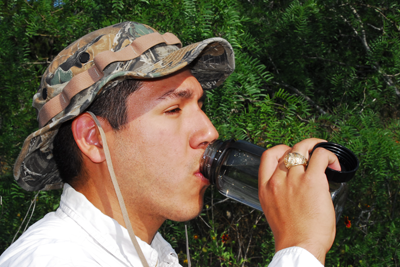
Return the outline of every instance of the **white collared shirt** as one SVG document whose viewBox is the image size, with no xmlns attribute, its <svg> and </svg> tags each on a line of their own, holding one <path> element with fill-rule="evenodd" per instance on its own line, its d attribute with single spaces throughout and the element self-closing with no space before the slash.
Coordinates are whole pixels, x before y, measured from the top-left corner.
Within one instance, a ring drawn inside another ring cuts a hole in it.
<svg viewBox="0 0 400 267">
<path fill-rule="evenodd" d="M 65 184 L 59 208 L 54 212 L 49 213 L 42 219 L 33 225 L 13 244 L 0 256 L 0 267 L 36 267 L 57 266 L 70 267 L 74 266 L 91 267 L 143 266 L 132 244 L 127 230 L 116 221 L 105 215 L 88 201 L 84 195 L 76 191 L 69 185 Z M 180 267 L 177 255 L 173 248 L 157 233 L 150 245 L 137 238 L 146 260 L 151 267 Z M 279 251 L 274 257 L 269 267 L 290 266 L 310 266 L 321 267 L 321 263 L 310 253 L 305 249 L 294 247 Z"/>
</svg>

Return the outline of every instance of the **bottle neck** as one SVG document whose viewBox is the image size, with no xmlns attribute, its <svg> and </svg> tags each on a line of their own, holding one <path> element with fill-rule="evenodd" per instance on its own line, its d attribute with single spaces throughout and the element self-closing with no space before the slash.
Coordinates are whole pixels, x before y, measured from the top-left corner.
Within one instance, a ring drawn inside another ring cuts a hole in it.
<svg viewBox="0 0 400 267">
<path fill-rule="evenodd" d="M 236 141 L 232 139 L 224 141 L 220 140 L 216 140 L 209 145 L 204 152 L 200 166 L 200 172 L 209 180 L 211 184 L 216 184 L 215 182 L 220 171 L 221 166 L 223 161 L 225 157 L 230 151 L 235 150 L 242 151 L 257 157 L 261 157 L 262 154 L 266 149 L 242 140 Z"/>
<path fill-rule="evenodd" d="M 200 172 L 208 179 L 209 179 L 211 184 L 215 184 L 215 178 L 216 172 L 217 174 L 219 170 L 218 166 L 221 159 L 226 150 L 229 146 L 229 144 L 234 141 L 232 140 L 223 141 L 221 140 L 215 140 L 207 147 L 203 155 L 202 160 L 200 164 Z"/>
</svg>

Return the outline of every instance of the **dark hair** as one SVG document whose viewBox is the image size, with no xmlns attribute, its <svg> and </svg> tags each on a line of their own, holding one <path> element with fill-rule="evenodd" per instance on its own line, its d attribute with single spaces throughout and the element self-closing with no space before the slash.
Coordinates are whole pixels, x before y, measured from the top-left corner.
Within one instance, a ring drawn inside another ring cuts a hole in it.
<svg viewBox="0 0 400 267">
<path fill-rule="evenodd" d="M 95 114 L 107 120 L 115 131 L 119 131 L 126 122 L 127 118 L 126 103 L 127 98 L 140 87 L 141 83 L 140 80 L 128 79 L 114 81 L 104 88 L 104 89 L 87 109 Z M 82 168 L 82 154 L 74 139 L 71 128 L 73 119 L 62 124 L 53 142 L 53 154 L 60 176 L 64 183 L 68 183 L 73 186 L 79 181 L 76 178 L 84 171 Z"/>
</svg>

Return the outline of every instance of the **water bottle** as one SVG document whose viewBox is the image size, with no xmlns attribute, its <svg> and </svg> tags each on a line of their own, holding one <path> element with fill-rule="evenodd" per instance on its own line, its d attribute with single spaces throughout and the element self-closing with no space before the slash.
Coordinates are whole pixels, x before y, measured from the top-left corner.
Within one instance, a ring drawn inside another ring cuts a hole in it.
<svg viewBox="0 0 400 267">
<path fill-rule="evenodd" d="M 209 179 L 211 184 L 215 185 L 219 192 L 223 195 L 253 208 L 262 211 L 258 195 L 258 171 L 262 154 L 266 149 L 242 140 L 237 141 L 231 140 L 224 141 L 220 140 L 216 140 L 207 147 L 202 159 L 200 170 L 205 177 Z M 322 147 L 332 152 L 338 157 L 341 168 L 341 172 L 327 168 L 325 172 L 328 180 L 331 197 L 334 204 L 337 223 L 343 210 L 348 190 L 348 186 L 347 182 L 353 177 L 359 165 L 358 159 L 352 151 L 338 144 L 327 142 L 323 142 L 316 145 L 312 151 L 318 147 Z M 313 155 L 311 151 L 310 158 Z"/>
</svg>

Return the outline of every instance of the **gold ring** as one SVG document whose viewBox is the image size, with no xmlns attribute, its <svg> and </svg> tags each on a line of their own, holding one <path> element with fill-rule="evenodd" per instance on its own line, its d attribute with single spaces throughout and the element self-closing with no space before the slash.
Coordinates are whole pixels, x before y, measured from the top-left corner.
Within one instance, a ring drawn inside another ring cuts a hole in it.
<svg viewBox="0 0 400 267">
<path fill-rule="evenodd" d="M 284 163 L 287 169 L 291 169 L 290 168 L 298 165 L 302 165 L 305 167 L 307 167 L 307 163 L 308 163 L 307 159 L 302 155 L 298 153 L 294 152 L 290 153 L 288 153 L 284 158 Z"/>
</svg>

